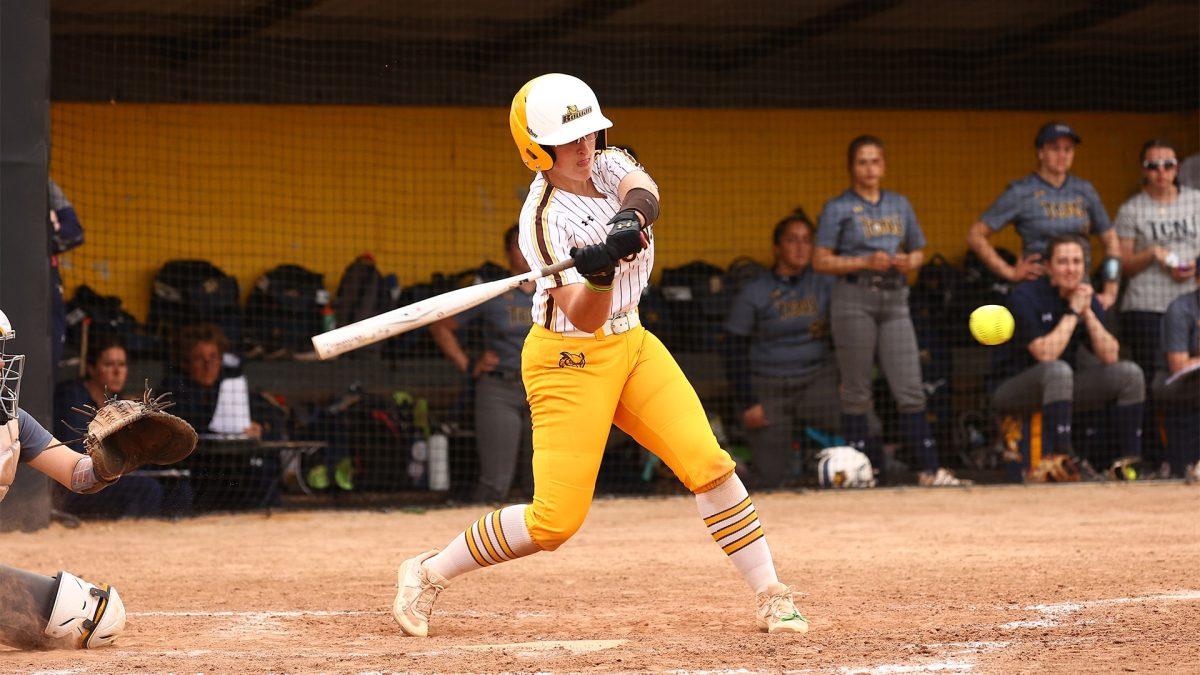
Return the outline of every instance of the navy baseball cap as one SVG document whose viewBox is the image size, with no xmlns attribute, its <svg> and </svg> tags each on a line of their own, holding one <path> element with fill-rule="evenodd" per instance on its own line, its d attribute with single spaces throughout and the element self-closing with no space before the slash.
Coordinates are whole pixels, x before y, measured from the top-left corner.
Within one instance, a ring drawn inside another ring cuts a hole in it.
<svg viewBox="0 0 1200 675">
<path fill-rule="evenodd" d="M 1082 142 L 1080 137 L 1068 124 L 1061 122 L 1049 122 L 1041 127 L 1035 140 L 1035 147 L 1040 148 L 1047 143 L 1062 137 L 1070 137 L 1077 145 Z"/>
</svg>

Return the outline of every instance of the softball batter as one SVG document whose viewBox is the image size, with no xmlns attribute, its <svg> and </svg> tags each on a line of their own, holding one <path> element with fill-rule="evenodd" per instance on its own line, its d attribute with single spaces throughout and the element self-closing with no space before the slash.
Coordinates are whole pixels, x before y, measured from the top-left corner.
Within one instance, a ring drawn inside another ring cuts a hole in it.
<svg viewBox="0 0 1200 675">
<path fill-rule="evenodd" d="M 589 509 L 606 439 L 614 423 L 662 459 L 694 494 L 706 528 L 757 595 L 759 626 L 770 632 L 806 632 L 809 622 L 796 610 L 790 588 L 779 582 L 770 551 L 752 501 L 734 471 L 734 463 L 716 441 L 696 393 L 662 343 L 640 325 L 636 306 L 652 270 L 654 249 L 650 228 L 659 215 L 658 186 L 628 154 L 605 145 L 605 130 L 610 127 L 591 88 L 576 77 L 552 73 L 531 80 L 513 98 L 509 124 L 524 163 L 536 173 L 519 219 L 521 250 L 532 268 L 542 267 L 572 257 L 576 268 L 539 280 L 533 299 L 532 324 L 522 350 L 522 373 L 532 413 L 535 489 L 532 504 L 513 505 L 484 515 L 440 551 L 430 550 L 402 563 L 393 615 L 406 634 L 425 637 L 434 602 L 451 580 L 464 573 L 542 551 L 554 551 L 580 528 Z"/>
<path fill-rule="evenodd" d="M 869 440 L 868 415 L 872 408 L 871 383 L 876 352 L 898 407 L 904 438 L 920 464 L 919 483 L 924 486 L 960 485 L 964 483 L 940 466 L 935 443 L 926 415 L 926 396 L 922 385 L 917 342 L 909 312 L 907 274 L 921 267 L 926 240 L 906 197 L 880 187 L 886 168 L 882 139 L 863 134 L 850 142 L 847 158 L 852 187 L 826 203 L 820 216 L 813 267 L 816 271 L 837 276 L 831 304 L 832 333 L 842 379 L 843 432 L 850 445 L 867 452 L 874 466 L 883 468 L 877 444 Z"/>
<path fill-rule="evenodd" d="M 65 571 L 53 577 L 28 572 L 0 564 L 0 644 L 18 648 L 46 648 L 61 647 L 94 648 L 108 645 L 115 641 L 125 627 L 125 610 L 117 590 L 105 584 L 91 584 Z M 77 493 L 94 493 L 108 486 L 94 474 L 91 458 L 58 443 L 45 428 L 18 406 L 19 387 L 23 369 L 24 354 L 6 354 L 7 342 L 16 336 L 5 314 L 0 312 L 0 456 L 0 502 L 6 496 L 14 480 L 18 462 L 26 463 Z"/>
</svg>

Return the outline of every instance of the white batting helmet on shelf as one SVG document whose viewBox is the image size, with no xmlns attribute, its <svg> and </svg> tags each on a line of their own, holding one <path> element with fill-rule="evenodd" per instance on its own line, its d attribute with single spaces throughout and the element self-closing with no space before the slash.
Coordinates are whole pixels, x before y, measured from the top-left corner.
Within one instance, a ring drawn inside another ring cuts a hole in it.
<svg viewBox="0 0 1200 675">
<path fill-rule="evenodd" d="M 25 354 L 8 354 L 8 342 L 16 337 L 16 333 L 6 315 L 0 310 L 0 413 L 3 417 L 3 421 L 16 418 Z"/>
<path fill-rule="evenodd" d="M 825 488 L 859 488 L 874 487 L 876 483 L 872 466 L 868 456 L 849 446 L 838 446 L 823 449 L 818 455 L 817 469 L 819 484 Z"/>
<path fill-rule="evenodd" d="M 612 122 L 603 115 L 596 95 L 586 83 L 574 76 L 558 73 L 551 73 L 531 79 L 515 94 L 510 110 L 510 130 L 525 166 L 535 171 L 546 171 L 554 166 L 553 146 L 569 143 L 595 132 L 597 136 L 596 149 L 606 148 L 604 131 L 612 126 Z"/>
</svg>

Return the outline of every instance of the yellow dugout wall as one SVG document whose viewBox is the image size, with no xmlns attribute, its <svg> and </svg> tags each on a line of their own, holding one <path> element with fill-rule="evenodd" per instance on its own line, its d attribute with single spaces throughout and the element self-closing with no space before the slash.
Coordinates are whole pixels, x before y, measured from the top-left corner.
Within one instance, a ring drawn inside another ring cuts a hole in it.
<svg viewBox="0 0 1200 675">
<path fill-rule="evenodd" d="M 238 278 L 245 293 L 266 269 L 290 261 L 323 273 L 332 292 L 345 266 L 361 251 L 374 252 L 384 272 L 396 272 L 405 286 L 490 259 L 503 263 L 499 234 L 516 219 L 529 178 L 510 141 L 506 110 L 487 108 L 414 108 L 322 106 L 107 104 L 56 103 L 52 107 L 52 175 L 75 205 L 86 232 L 86 244 L 62 257 L 68 298 L 82 282 L 105 294 L 117 294 L 140 320 L 146 318 L 152 275 L 166 259 L 204 257 Z M 958 260 L 965 250 L 964 232 L 1010 181 L 1036 168 L 1032 140 L 1039 125 L 1052 118 L 1067 119 L 1083 136 L 1073 172 L 1094 182 L 1111 216 L 1138 187 L 1137 151 L 1147 138 L 1163 136 L 1175 141 L 1184 157 L 1200 146 L 1198 113 L 1169 114 L 926 111 L 610 109 L 610 143 L 631 145 L 663 189 L 663 215 L 657 228 L 660 269 L 699 258 L 721 265 L 742 254 L 768 260 L 771 224 L 800 204 L 815 218 L 824 201 L 846 188 L 845 146 L 859 132 L 880 135 L 887 144 L 888 174 L 884 185 L 909 196 L 933 250 Z M 1010 228 L 995 241 L 1016 250 L 1016 239 Z"/>
</svg>

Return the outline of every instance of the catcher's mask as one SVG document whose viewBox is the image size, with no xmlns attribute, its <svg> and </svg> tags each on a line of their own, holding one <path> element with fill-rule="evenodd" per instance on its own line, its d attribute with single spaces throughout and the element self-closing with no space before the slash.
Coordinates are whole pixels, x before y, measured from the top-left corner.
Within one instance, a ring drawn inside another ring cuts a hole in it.
<svg viewBox="0 0 1200 675">
<path fill-rule="evenodd" d="M 522 159 L 528 168 L 535 171 L 546 171 L 553 167 L 555 158 L 553 146 L 569 143 L 594 132 L 597 134 L 596 147 L 599 151 L 606 147 L 606 129 L 612 126 L 612 122 L 603 116 L 596 95 L 584 81 L 570 75 L 551 73 L 534 78 L 524 85 L 514 97 L 510 110 L 510 130 Z"/>
<path fill-rule="evenodd" d="M 16 418 L 21 380 L 25 358 L 25 354 L 9 354 L 7 349 L 9 341 L 15 338 L 15 331 L 6 315 L 0 310 L 0 414 L 3 418 L 2 422 Z"/>
</svg>

